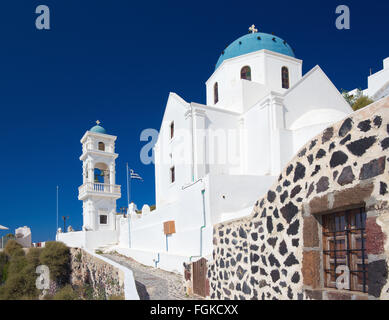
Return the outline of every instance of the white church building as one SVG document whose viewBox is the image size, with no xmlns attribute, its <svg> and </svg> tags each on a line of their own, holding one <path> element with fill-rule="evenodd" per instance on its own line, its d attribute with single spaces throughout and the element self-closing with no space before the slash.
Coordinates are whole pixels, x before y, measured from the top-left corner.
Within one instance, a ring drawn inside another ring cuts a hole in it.
<svg viewBox="0 0 389 320">
<path fill-rule="evenodd" d="M 102 127 L 89 130 L 82 138 L 84 183 L 80 188 L 79 199 L 83 201 L 84 231 L 69 233 L 58 233 L 57 239 L 76 246 L 71 239 L 82 238 L 83 245 L 97 247 L 108 244 L 107 249 L 129 256 L 142 263 L 172 271 L 183 272 L 183 263 L 212 255 L 213 224 L 249 215 L 255 203 L 276 181 L 282 169 L 306 142 L 332 124 L 348 116 L 353 110 L 318 65 L 306 74 L 302 75 L 302 60 L 296 58 L 292 49 L 286 41 L 272 34 L 260 33 L 252 26 L 249 33 L 232 42 L 220 55 L 213 73 L 206 82 L 206 104 L 187 102 L 175 93 L 170 93 L 156 144 L 154 148 L 156 209 L 150 212 L 148 206 L 143 207 L 142 214 L 136 214 L 133 206 L 126 217 L 116 215 L 115 201 L 120 197 L 120 187 L 115 185 L 115 158 L 114 142 L 116 137 L 108 135 Z M 95 183 L 92 172 L 97 168 L 106 173 L 103 181 Z M 105 144 L 105 150 L 99 150 L 100 141 Z"/>
</svg>

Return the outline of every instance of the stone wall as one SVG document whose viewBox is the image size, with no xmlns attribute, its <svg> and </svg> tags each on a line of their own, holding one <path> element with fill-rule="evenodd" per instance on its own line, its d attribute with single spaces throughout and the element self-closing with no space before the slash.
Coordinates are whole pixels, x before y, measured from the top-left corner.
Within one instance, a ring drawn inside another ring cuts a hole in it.
<svg viewBox="0 0 389 320">
<path fill-rule="evenodd" d="M 351 117 L 328 128 L 302 148 L 298 154 L 284 169 L 277 182 L 268 192 L 265 197 L 257 202 L 251 215 L 246 218 L 216 225 L 214 229 L 214 242 L 213 259 L 209 263 L 208 273 L 211 299 L 389 299 L 388 265 L 389 249 L 388 237 L 389 231 L 389 207 L 388 203 L 389 165 L 389 97 L 355 113 Z M 369 295 L 328 289 L 324 287 L 322 243 L 322 215 L 359 206 L 364 206 L 367 213 L 366 231 L 367 235 L 368 273 Z"/>
<path fill-rule="evenodd" d="M 124 298 L 124 275 L 123 271 L 119 269 L 99 258 L 94 256 L 79 248 L 71 248 L 71 285 L 78 287 L 88 286 L 92 289 L 94 299 L 109 299 L 110 296 L 121 296 Z"/>
</svg>

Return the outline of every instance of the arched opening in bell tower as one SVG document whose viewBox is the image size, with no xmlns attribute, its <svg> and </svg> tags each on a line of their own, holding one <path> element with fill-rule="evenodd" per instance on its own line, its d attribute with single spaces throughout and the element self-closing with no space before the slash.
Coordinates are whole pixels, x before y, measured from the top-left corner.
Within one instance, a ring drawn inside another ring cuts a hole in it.
<svg viewBox="0 0 389 320">
<path fill-rule="evenodd" d="M 110 173 L 108 167 L 105 163 L 96 163 L 94 169 L 94 183 L 106 184 L 110 184 Z"/>
</svg>

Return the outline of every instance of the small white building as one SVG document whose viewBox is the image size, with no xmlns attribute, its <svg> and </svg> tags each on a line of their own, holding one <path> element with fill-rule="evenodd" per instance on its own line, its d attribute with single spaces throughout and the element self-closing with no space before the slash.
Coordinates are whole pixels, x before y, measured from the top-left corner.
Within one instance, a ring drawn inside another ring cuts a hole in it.
<svg viewBox="0 0 389 320">
<path fill-rule="evenodd" d="M 31 230 L 29 227 L 25 226 L 23 227 L 17 228 L 15 231 L 15 238 L 16 242 L 22 246 L 24 248 L 31 248 L 32 246 L 32 237 Z"/>
<path fill-rule="evenodd" d="M 383 69 L 373 74 L 368 77 L 368 88 L 362 91 L 363 95 L 367 96 L 376 101 L 388 96 L 389 96 L 389 57 L 383 60 Z M 348 94 L 356 94 L 359 89 L 354 89 Z"/>
</svg>

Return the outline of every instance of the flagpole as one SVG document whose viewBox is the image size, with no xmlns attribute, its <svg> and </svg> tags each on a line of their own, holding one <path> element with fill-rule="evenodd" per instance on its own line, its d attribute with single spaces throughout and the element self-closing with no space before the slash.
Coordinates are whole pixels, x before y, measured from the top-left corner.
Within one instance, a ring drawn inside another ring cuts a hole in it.
<svg viewBox="0 0 389 320">
<path fill-rule="evenodd" d="M 128 205 L 127 214 L 129 230 L 129 248 L 131 248 L 131 233 L 132 235 L 131 228 L 131 221 L 129 213 L 129 209 L 130 203 L 129 204 L 130 198 L 130 188 L 129 190 L 130 184 L 130 180 L 128 167 L 128 163 L 126 163 L 127 181 L 127 197 Z"/>
<path fill-rule="evenodd" d="M 130 202 L 128 201 L 130 201 L 130 197 L 129 182 L 129 176 L 128 163 L 126 163 L 127 181 L 127 193 L 128 209 L 129 209 Z"/>
<path fill-rule="evenodd" d="M 57 225 L 56 234 L 58 231 L 58 219 L 59 211 L 58 206 L 59 208 L 58 204 L 59 200 L 59 196 L 58 189 L 59 191 L 59 187 L 57 184 L 56 191 L 57 198 L 56 205 L 56 213 L 57 215 L 56 219 Z"/>
</svg>

